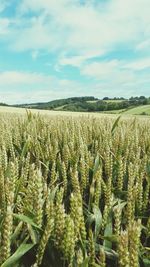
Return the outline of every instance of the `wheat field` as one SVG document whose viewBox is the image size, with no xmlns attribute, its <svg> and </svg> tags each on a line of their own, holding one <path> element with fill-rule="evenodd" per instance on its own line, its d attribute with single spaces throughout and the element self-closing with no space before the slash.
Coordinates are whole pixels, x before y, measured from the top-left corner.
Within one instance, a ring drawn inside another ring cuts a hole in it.
<svg viewBox="0 0 150 267">
<path fill-rule="evenodd" d="M 150 119 L 128 117 L 118 118 L 114 116 L 85 116 L 68 114 L 68 117 L 59 113 L 48 116 L 48 114 L 25 112 L 20 113 L 15 111 L 11 113 L 1 108 L 0 117 L 0 267 L 7 267 L 98 267 L 146 267 L 150 266 L 150 150 Z"/>
</svg>

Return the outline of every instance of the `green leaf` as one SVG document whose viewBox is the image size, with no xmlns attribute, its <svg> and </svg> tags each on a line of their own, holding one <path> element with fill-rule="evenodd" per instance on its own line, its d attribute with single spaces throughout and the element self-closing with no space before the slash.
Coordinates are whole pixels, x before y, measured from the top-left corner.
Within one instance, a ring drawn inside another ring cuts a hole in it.
<svg viewBox="0 0 150 267">
<path fill-rule="evenodd" d="M 25 156 L 28 150 L 30 142 L 29 138 L 25 143 L 22 150 L 21 155 L 21 159 Z"/>
<path fill-rule="evenodd" d="M 99 253 L 100 249 L 103 249 L 105 252 L 107 257 L 110 259 L 118 258 L 118 253 L 112 249 L 108 248 L 96 243 L 95 249 L 96 247 L 96 252 Z"/>
<path fill-rule="evenodd" d="M 102 222 L 102 215 L 100 209 L 96 206 L 95 205 L 93 209 L 95 224 L 95 238 L 97 238 L 98 234 L 99 234 Z"/>
<path fill-rule="evenodd" d="M 21 154 L 21 149 L 15 144 L 13 144 L 14 148 L 16 149 L 19 154 L 20 156 Z"/>
<path fill-rule="evenodd" d="M 118 201 L 118 202 L 115 206 L 114 204 L 113 210 L 115 213 L 115 210 L 119 208 L 120 210 L 124 210 L 122 209 L 126 206 L 127 202 L 125 201 L 121 201 L 123 202 Z"/>
<path fill-rule="evenodd" d="M 96 243 L 96 247 L 95 245 L 96 249 L 96 252 L 99 253 L 100 249 L 103 249 L 105 252 L 107 257 L 110 259 L 118 258 L 118 254 L 113 250 L 107 247 L 105 247 L 101 245 Z"/>
<path fill-rule="evenodd" d="M 106 236 L 102 237 L 103 239 L 111 242 L 117 242 L 118 240 L 118 239 L 117 235 L 112 235 L 110 236 Z"/>
<path fill-rule="evenodd" d="M 95 175 L 100 165 L 100 159 L 98 155 L 96 156 L 98 157 L 96 157 L 94 166 L 93 171 L 93 175 Z"/>
<path fill-rule="evenodd" d="M 49 197 L 49 201 L 54 201 L 54 199 L 58 189 L 59 189 L 59 184 L 55 186 L 53 190 L 52 188 L 50 191 Z"/>
<path fill-rule="evenodd" d="M 16 183 L 16 187 L 15 191 L 14 202 L 15 204 L 17 201 L 18 195 L 20 191 L 20 186 L 21 188 L 22 184 L 24 177 L 22 177 L 24 176 L 20 177 Z"/>
<path fill-rule="evenodd" d="M 34 244 L 21 244 L 20 246 L 13 255 L 6 260 L 1 266 L 2 267 L 9 267 L 14 265 L 12 264 L 14 264 L 25 254 L 32 248 L 33 248 Z"/>
<path fill-rule="evenodd" d="M 22 231 L 23 222 L 21 220 L 19 223 L 15 228 L 15 230 L 11 237 L 11 241 L 12 243 L 17 239 L 19 235 Z"/>
<path fill-rule="evenodd" d="M 144 260 L 143 258 L 144 267 L 149 267 L 150 265 L 150 260 L 145 258 Z"/>
<path fill-rule="evenodd" d="M 81 267 L 88 267 L 89 257 L 87 257 L 80 266 Z"/>
<path fill-rule="evenodd" d="M 106 226 L 104 233 L 104 237 L 107 237 L 107 240 L 104 240 L 104 245 L 103 243 L 104 247 L 110 248 L 111 250 L 112 246 L 112 241 L 109 240 L 108 242 L 108 237 L 111 237 L 112 235 L 112 222 L 113 221 L 109 222 Z"/>
<path fill-rule="evenodd" d="M 18 214 L 13 214 L 13 216 L 21 221 L 22 221 L 35 227 L 36 229 L 37 227 L 40 231 L 41 229 L 38 225 L 34 223 L 33 219 L 31 219 L 31 218 L 21 214 L 20 215 Z"/>
<path fill-rule="evenodd" d="M 31 238 L 31 242 L 32 240 L 33 244 L 37 244 L 38 240 L 36 230 L 35 232 L 35 228 L 34 230 L 33 228 L 29 223 L 28 225 L 28 231 Z"/>
<path fill-rule="evenodd" d="M 120 115 L 115 121 L 112 127 L 111 132 L 112 136 L 114 133 L 115 129 L 118 125 L 119 121 L 121 117 Z"/>
</svg>

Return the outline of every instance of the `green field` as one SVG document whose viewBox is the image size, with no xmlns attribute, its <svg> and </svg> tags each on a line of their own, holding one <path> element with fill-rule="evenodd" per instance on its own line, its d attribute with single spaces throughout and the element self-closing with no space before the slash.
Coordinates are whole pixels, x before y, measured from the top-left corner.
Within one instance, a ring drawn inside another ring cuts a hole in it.
<svg viewBox="0 0 150 267">
<path fill-rule="evenodd" d="M 111 103 L 119 103 L 124 101 L 126 100 L 113 99 L 111 100 L 103 100 L 104 102 Z"/>
<path fill-rule="evenodd" d="M 113 100 L 103 100 L 104 102 L 111 103 L 118 103 L 123 101 L 125 100 L 115 100 L 111 99 Z M 101 100 L 94 100 L 92 101 L 85 101 L 88 103 L 95 103 Z"/>
<path fill-rule="evenodd" d="M 109 114 L 119 114 L 123 112 L 124 113 L 125 113 L 125 109 L 121 109 L 117 110 L 105 111 L 102 113 Z"/>
<path fill-rule="evenodd" d="M 150 115 L 150 105 L 142 105 L 144 106 L 139 106 L 128 110 L 124 112 L 125 114 L 140 115 Z"/>
<path fill-rule="evenodd" d="M 58 109 L 58 111 L 61 110 L 59 111 L 63 110 L 63 108 L 67 105 L 63 105 L 55 108 L 53 109 L 57 111 Z"/>
<path fill-rule="evenodd" d="M 123 109 L 118 110 L 104 111 L 104 113 L 109 114 L 115 114 L 130 115 L 150 115 L 150 105 L 144 105 L 140 106 L 128 109 L 129 110 Z"/>
<path fill-rule="evenodd" d="M 85 101 L 88 103 L 95 103 L 99 101 L 100 100 L 93 100 L 89 101 Z"/>
</svg>

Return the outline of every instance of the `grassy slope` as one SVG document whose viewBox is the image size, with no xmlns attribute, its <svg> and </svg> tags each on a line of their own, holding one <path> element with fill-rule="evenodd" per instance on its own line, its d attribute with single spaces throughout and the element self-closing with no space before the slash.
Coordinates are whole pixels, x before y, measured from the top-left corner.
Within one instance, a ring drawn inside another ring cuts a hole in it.
<svg viewBox="0 0 150 267">
<path fill-rule="evenodd" d="M 103 113 L 111 114 L 109 113 L 116 114 L 122 114 L 137 115 L 142 115 L 142 113 L 145 113 L 145 115 L 150 115 L 150 105 L 144 105 L 136 107 L 126 110 L 123 109 L 119 110 L 106 111 Z"/>
<path fill-rule="evenodd" d="M 111 103 L 116 103 L 124 101 L 122 100 L 103 100 L 104 102 Z M 53 109 L 56 110 L 60 110 L 60 111 L 64 109 L 62 108 L 69 106 L 69 104 L 64 104 L 66 105 L 59 106 Z M 93 104 L 99 101 L 100 100 L 92 100 L 90 101 L 85 101 L 88 103 L 93 103 Z M 113 111 L 115 112 L 111 112 L 112 114 L 116 114 L 118 113 L 123 110 L 119 110 L 119 112 L 118 111 L 118 110 Z M 107 110 L 105 113 L 111 113 L 109 111 L 107 112 Z"/>
<path fill-rule="evenodd" d="M 103 100 L 104 102 L 111 103 L 117 103 L 125 101 L 123 100 Z M 100 100 L 95 100 L 91 101 L 85 101 L 88 103 L 95 103 L 99 101 Z"/>
<path fill-rule="evenodd" d="M 126 100 L 121 100 L 117 99 L 119 100 L 103 100 L 104 102 L 111 103 L 117 103 L 125 101 Z"/>
<path fill-rule="evenodd" d="M 118 109 L 120 110 L 115 110 L 105 111 L 102 113 L 111 114 L 119 114 L 123 112 L 124 113 L 125 113 L 125 109 Z"/>
<path fill-rule="evenodd" d="M 68 105 L 64 105 L 54 108 L 54 110 L 61 110 L 59 111 L 63 110 L 64 107 Z"/>
<path fill-rule="evenodd" d="M 150 115 L 150 105 L 145 105 L 137 107 L 136 107 L 128 110 L 123 113 L 128 114 L 139 115 L 143 113 L 143 112 L 147 114 L 148 115 Z"/>
<path fill-rule="evenodd" d="M 68 112 L 72 110 L 72 112 L 75 110 L 71 109 L 70 110 L 70 105 L 74 105 L 78 104 L 78 100 L 81 100 L 86 99 L 84 101 L 88 103 L 94 104 L 95 102 L 95 105 L 98 100 L 96 99 L 88 99 L 85 97 L 74 98 L 66 99 L 55 100 L 47 103 L 33 104 L 27 105 L 24 107 L 29 108 L 34 106 L 35 108 L 40 108 L 44 110 L 53 110 L 61 112 L 62 111 L 65 109 Z M 114 114 L 121 114 L 140 115 L 144 115 L 143 112 L 146 115 L 150 115 L 150 105 L 143 105 L 145 106 L 140 106 L 128 109 L 129 110 L 123 109 L 117 110 L 113 110 L 101 112 L 97 112 L 99 113 Z M 104 102 L 111 103 L 118 103 L 124 101 L 122 100 L 103 100 Z M 81 109 L 80 113 L 85 108 L 76 108 L 77 112 L 78 111 Z M 85 110 L 84 110 L 85 112 L 87 111 Z M 36 106 L 37 104 L 37 107 Z"/>
<path fill-rule="evenodd" d="M 100 100 L 95 100 L 91 101 L 85 101 L 88 103 L 95 103 L 99 101 Z"/>
</svg>

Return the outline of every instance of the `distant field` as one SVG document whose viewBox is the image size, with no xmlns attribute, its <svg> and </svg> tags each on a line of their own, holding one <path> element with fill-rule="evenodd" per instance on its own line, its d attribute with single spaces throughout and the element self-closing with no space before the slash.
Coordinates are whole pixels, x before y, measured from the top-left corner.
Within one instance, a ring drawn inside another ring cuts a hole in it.
<svg viewBox="0 0 150 267">
<path fill-rule="evenodd" d="M 150 115 L 150 105 L 145 105 L 137 107 L 136 107 L 128 110 L 123 113 L 127 114 L 138 115 L 142 115 L 142 113 L 145 113 L 145 115 Z"/>
<path fill-rule="evenodd" d="M 126 110 L 127 109 L 114 110 L 108 111 L 104 111 L 105 114 L 116 114 L 129 115 L 127 114 L 132 115 L 150 115 L 150 105 L 145 105 L 136 107 Z"/>
<path fill-rule="evenodd" d="M 93 112 L 73 112 L 69 111 L 53 110 L 48 110 L 32 109 L 19 108 L 9 107 L 4 107 L 0 106 L 0 113 L 4 113 L 9 114 L 7 113 L 22 114 L 26 114 L 26 110 L 31 110 L 32 113 L 36 114 L 52 116 L 84 116 L 92 116 L 96 117 L 107 116 L 112 116 L 112 114 L 107 114 L 107 115 L 103 113 Z M 114 115 L 116 116 L 115 113 Z"/>
<path fill-rule="evenodd" d="M 103 100 L 104 102 L 111 103 L 116 103 L 124 101 L 125 100 Z M 91 101 L 85 101 L 88 103 L 95 103 L 99 101 L 100 100 L 95 100 Z"/>
<path fill-rule="evenodd" d="M 111 103 L 117 103 L 125 101 L 126 100 L 103 100 L 104 102 Z"/>
<path fill-rule="evenodd" d="M 58 110 L 58 111 L 63 109 L 66 105 L 64 105 L 54 108 L 54 110 Z"/>
<path fill-rule="evenodd" d="M 94 100 L 90 101 L 85 101 L 88 103 L 95 103 L 99 101 L 100 100 Z"/>
<path fill-rule="evenodd" d="M 120 115 L 127 118 L 128 116 L 141 115 L 144 111 L 146 115 L 150 115 L 150 105 L 145 105 L 147 106 L 136 107 L 138 108 L 133 108 L 129 110 L 125 111 L 123 109 L 119 110 L 115 110 L 102 112 L 78 112 L 64 111 L 58 110 L 52 111 L 54 110 L 49 110 L 31 109 L 31 113 L 38 114 L 49 116 L 70 116 L 74 117 L 81 116 L 99 117 L 110 116 L 111 118 L 116 117 L 119 115 Z M 0 113 L 4 113 L 9 114 L 7 113 L 22 114 L 26 114 L 26 110 L 30 110 L 30 109 L 20 108 L 8 107 L 4 107 L 0 106 Z M 144 115 L 140 117 L 149 118 L 148 116 L 144 116 Z"/>
<path fill-rule="evenodd" d="M 119 114 L 123 112 L 124 113 L 125 113 L 125 109 L 118 109 L 120 110 L 115 110 L 105 111 L 102 113 L 109 114 Z"/>
</svg>

